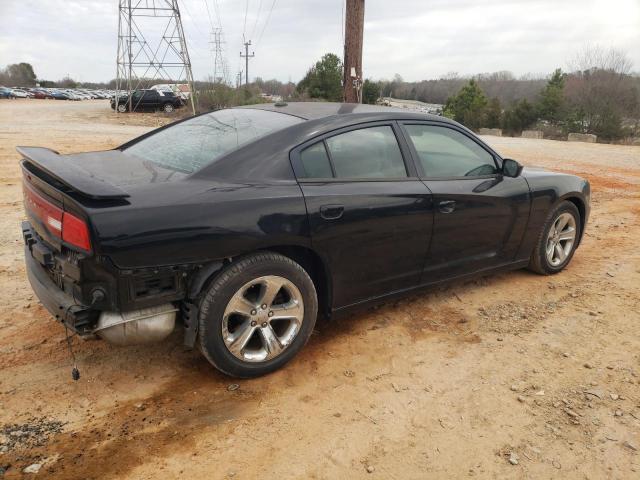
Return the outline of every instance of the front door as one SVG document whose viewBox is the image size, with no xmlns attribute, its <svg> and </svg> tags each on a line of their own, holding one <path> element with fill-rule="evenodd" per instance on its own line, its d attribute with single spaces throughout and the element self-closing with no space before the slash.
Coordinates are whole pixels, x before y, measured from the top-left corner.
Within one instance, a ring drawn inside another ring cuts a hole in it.
<svg viewBox="0 0 640 480">
<path fill-rule="evenodd" d="M 422 283 L 429 283 L 493 267 L 513 261 L 521 242 L 527 224 L 530 205 L 529 189 L 526 180 L 521 177 L 514 178 L 503 176 L 501 172 L 501 161 L 491 151 L 462 129 L 452 126 L 424 123 L 405 123 L 403 127 L 419 165 L 421 177 L 433 194 L 435 215 L 432 241 L 427 257 Z"/>
<path fill-rule="evenodd" d="M 388 293 L 412 287 L 419 283 L 423 264 L 430 240 L 433 220 L 432 198 L 429 190 L 417 177 L 413 165 L 407 161 L 410 154 L 397 126 L 393 124 L 376 124 L 365 128 L 353 128 L 304 146 L 294 153 L 294 167 L 306 201 L 313 247 L 323 256 L 331 271 L 333 306 L 339 308 Z"/>
</svg>

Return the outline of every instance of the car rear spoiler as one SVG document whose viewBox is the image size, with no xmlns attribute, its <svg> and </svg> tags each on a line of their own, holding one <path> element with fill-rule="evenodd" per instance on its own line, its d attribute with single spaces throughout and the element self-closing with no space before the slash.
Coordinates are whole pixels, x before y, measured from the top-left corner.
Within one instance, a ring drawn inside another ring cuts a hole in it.
<svg viewBox="0 0 640 480">
<path fill-rule="evenodd" d="M 25 158 L 25 160 L 63 185 L 84 196 L 94 199 L 117 199 L 129 197 L 128 193 L 118 187 L 92 175 L 88 172 L 72 162 L 66 161 L 65 157 L 50 149 L 41 147 L 34 147 L 20 146 L 15 149 Z"/>
</svg>

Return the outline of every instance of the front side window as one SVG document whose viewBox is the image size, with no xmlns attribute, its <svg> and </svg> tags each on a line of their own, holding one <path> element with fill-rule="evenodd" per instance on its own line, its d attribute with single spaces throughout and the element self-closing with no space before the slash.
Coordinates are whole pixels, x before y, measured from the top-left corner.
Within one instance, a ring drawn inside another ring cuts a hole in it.
<svg viewBox="0 0 640 480">
<path fill-rule="evenodd" d="M 192 173 L 212 163 L 230 151 L 275 131 L 280 130 L 304 121 L 300 118 L 285 114 L 255 109 L 226 109 L 195 117 L 167 128 L 139 141 L 122 151 L 127 154 L 147 160 L 166 168 L 187 173 Z"/>
<path fill-rule="evenodd" d="M 391 126 L 375 126 L 351 131 L 328 138 L 326 144 L 329 151 L 335 172 L 336 178 L 393 178 L 406 177 L 407 173 L 399 146 Z"/>
<path fill-rule="evenodd" d="M 497 173 L 496 163 L 492 155 L 478 144 L 464 134 L 450 128 L 430 125 L 405 125 L 406 130 L 416 150 L 425 175 L 427 178 L 466 177 L 492 175 Z"/>
</svg>

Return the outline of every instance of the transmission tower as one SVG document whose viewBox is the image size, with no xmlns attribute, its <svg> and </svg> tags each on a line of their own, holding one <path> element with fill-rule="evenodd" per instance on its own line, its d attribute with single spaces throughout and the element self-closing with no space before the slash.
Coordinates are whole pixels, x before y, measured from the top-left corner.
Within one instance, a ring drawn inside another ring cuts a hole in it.
<svg viewBox="0 0 640 480">
<path fill-rule="evenodd" d="M 214 76 L 213 74 L 214 83 L 219 83 L 228 84 L 228 71 L 226 61 L 223 54 L 223 49 L 222 45 L 224 44 L 222 28 L 218 27 L 212 30 L 212 35 L 213 39 L 211 43 L 212 45 L 212 51 L 214 59 Z"/>
<path fill-rule="evenodd" d="M 189 87 L 189 98 L 192 110 L 195 115 L 194 88 L 192 70 L 177 0 L 119 0 L 119 15 L 116 90 L 116 113 L 120 96 L 124 92 L 128 93 L 129 110 L 132 110 L 132 92 L 149 80 L 161 80 L 165 83 L 187 83 Z"/>
</svg>

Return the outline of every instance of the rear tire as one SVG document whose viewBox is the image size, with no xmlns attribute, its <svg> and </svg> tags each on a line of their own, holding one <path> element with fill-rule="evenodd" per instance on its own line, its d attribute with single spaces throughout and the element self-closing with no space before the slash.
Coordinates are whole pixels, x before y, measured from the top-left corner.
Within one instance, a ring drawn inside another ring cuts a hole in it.
<svg viewBox="0 0 640 480">
<path fill-rule="evenodd" d="M 315 287 L 307 272 L 299 265 L 288 257 L 272 252 L 261 252 L 241 258 L 227 267 L 213 280 L 200 304 L 198 342 L 201 351 L 210 363 L 223 373 L 234 377 L 249 378 L 260 376 L 277 370 L 293 358 L 307 342 L 313 330 L 317 315 L 317 296 Z"/>
<path fill-rule="evenodd" d="M 576 250 L 581 234 L 580 214 L 574 203 L 564 200 L 551 211 L 541 231 L 532 254 L 528 268 L 537 273 L 544 275 L 556 274 L 561 271 L 569 264 Z"/>
<path fill-rule="evenodd" d="M 170 113 L 174 111 L 174 108 L 172 104 L 168 103 L 163 106 L 164 113 Z"/>
</svg>

